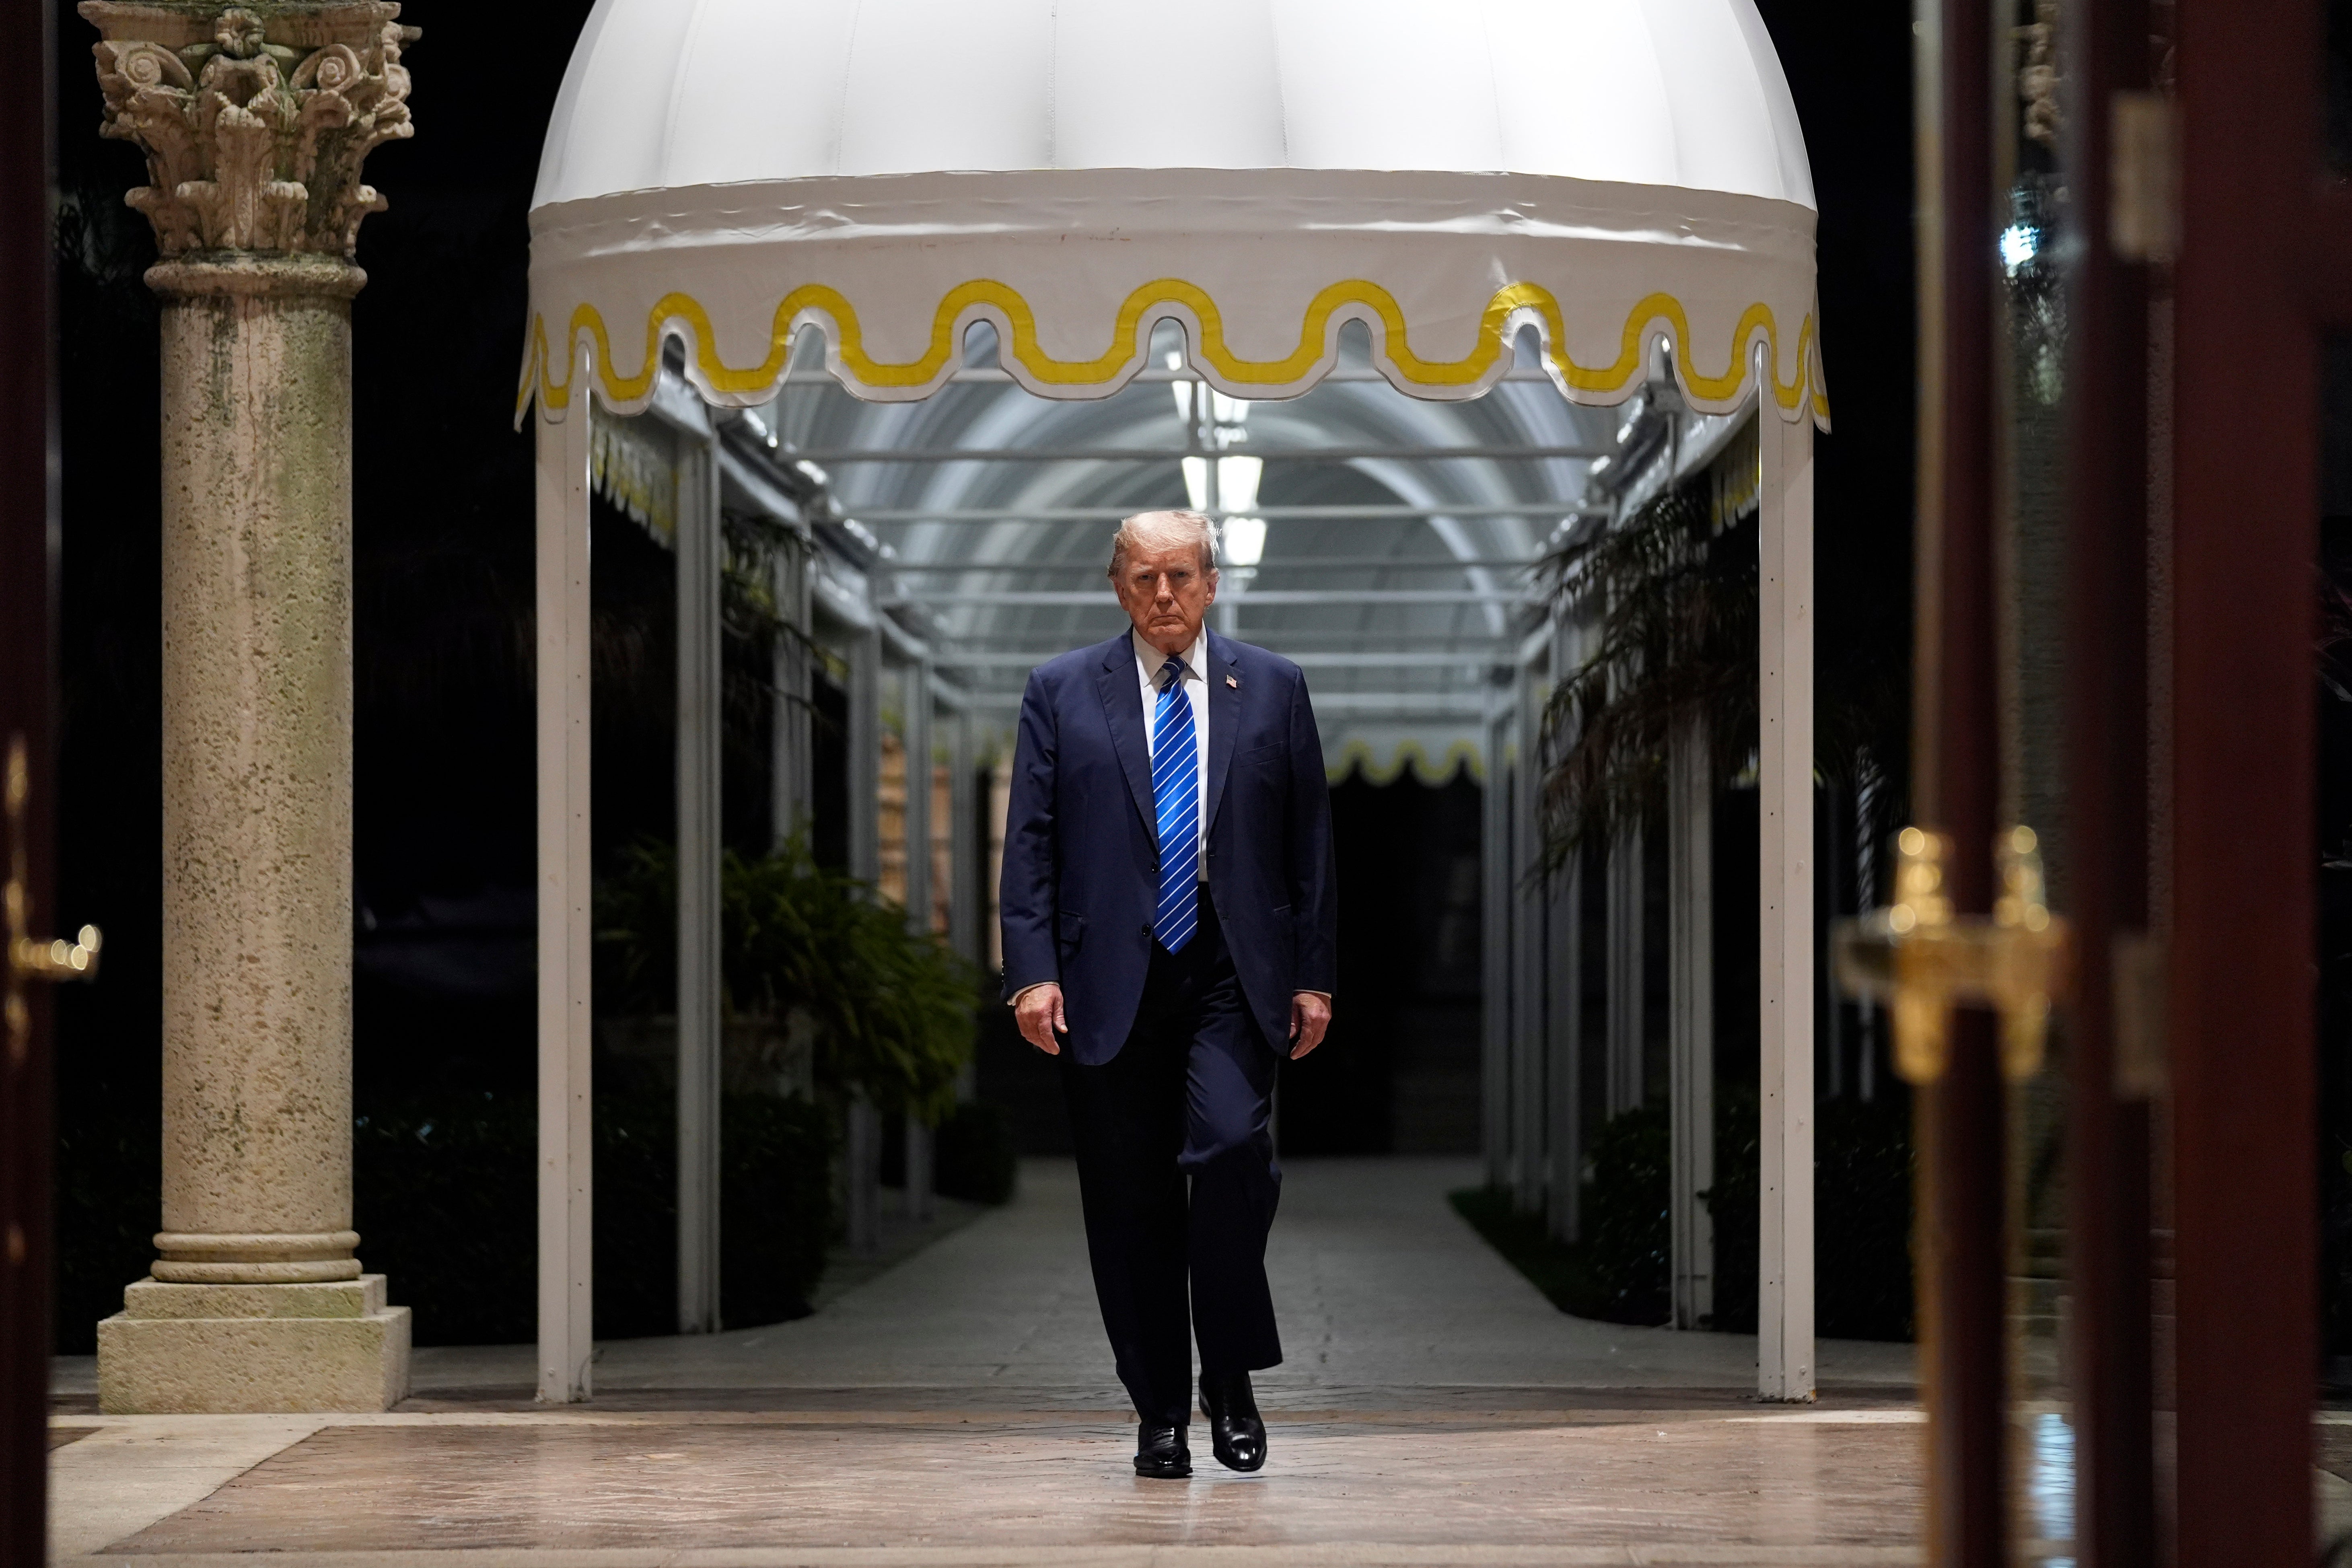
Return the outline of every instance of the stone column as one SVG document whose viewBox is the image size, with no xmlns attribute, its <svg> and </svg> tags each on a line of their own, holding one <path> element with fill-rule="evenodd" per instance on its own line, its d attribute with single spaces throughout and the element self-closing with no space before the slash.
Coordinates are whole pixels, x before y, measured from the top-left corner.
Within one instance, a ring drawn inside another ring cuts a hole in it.
<svg viewBox="0 0 2352 1568">
<path fill-rule="evenodd" d="M 99 1331 L 100 1406 L 110 1412 L 362 1410 L 386 1408 L 407 1392 L 409 1312 L 388 1305 L 384 1277 L 362 1273 L 352 1225 L 352 300 L 366 279 L 351 260 L 360 221 L 385 202 L 357 177 L 368 151 L 410 133 L 398 5 L 369 0 L 257 5 L 86 0 L 107 108 L 101 134 L 139 143 L 152 180 L 127 198 L 153 222 L 163 257 L 147 279 L 163 298 L 163 1180 L 158 1261 Z"/>
</svg>

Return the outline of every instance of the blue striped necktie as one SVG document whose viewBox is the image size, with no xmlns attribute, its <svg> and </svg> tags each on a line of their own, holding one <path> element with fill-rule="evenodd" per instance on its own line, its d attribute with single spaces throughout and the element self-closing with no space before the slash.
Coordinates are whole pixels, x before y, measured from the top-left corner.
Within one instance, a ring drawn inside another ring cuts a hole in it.
<svg viewBox="0 0 2352 1568">
<path fill-rule="evenodd" d="M 1196 732 L 1192 707 L 1183 685 L 1185 668 L 1182 659 L 1171 656 L 1160 673 L 1160 689 L 1154 723 L 1153 770 L 1160 875 L 1154 935 L 1160 945 L 1171 953 L 1180 952 L 1194 934 L 1198 921 L 1199 795 Z"/>
</svg>

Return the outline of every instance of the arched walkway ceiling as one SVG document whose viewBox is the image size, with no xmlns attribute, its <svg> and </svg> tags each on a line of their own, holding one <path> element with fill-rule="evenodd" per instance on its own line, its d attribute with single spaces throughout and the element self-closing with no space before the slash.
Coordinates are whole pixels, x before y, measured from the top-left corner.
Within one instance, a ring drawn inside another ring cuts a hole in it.
<svg viewBox="0 0 2352 1568">
<path fill-rule="evenodd" d="M 1436 403 L 1407 397 L 1369 375 L 1369 345 L 1354 331 L 1342 332 L 1340 374 L 1297 399 L 1250 404 L 1229 453 L 1266 458 L 1255 510 L 1275 511 L 1255 568 L 1225 568 L 1219 628 L 1306 661 L 1338 757 L 1359 732 L 1417 721 L 1433 759 L 1444 752 L 1450 728 L 1475 723 L 1485 710 L 1487 668 L 1504 653 L 1535 562 L 1571 515 L 1605 515 L 1610 498 L 1589 484 L 1592 457 L 1616 452 L 1626 411 L 1569 404 L 1542 375 L 1531 334 L 1520 342 L 1518 374 L 1473 402 Z M 1102 577 L 1118 514 L 1191 502 L 1180 459 L 1190 432 L 1175 384 L 1142 381 L 1100 401 L 1049 402 L 1003 380 L 964 380 L 921 404 L 874 404 L 852 398 L 822 372 L 822 346 L 809 341 L 767 418 L 788 452 L 1167 449 L 1164 462 L 1097 459 L 838 462 L 828 471 L 835 505 L 887 545 L 878 595 L 897 617 L 933 643 L 941 668 L 987 711 L 1010 711 L 1034 663 L 1115 631 L 1121 617 Z M 1430 458 L 1416 448 L 1574 449 L 1591 457 Z M 983 323 L 969 334 L 962 363 L 983 379 L 997 367 L 996 334 Z M 1696 457 L 1732 418 L 1685 415 L 1681 450 Z M 1280 517 L 1285 507 L 1423 508 L 1429 515 Z M 1152 343 L 1155 363 L 1182 362 L 1182 335 L 1167 327 Z M 1285 462 L 1281 452 L 1335 448 L 1362 455 Z M 1092 509 L 1101 515 L 1081 521 L 1050 514 Z"/>
</svg>

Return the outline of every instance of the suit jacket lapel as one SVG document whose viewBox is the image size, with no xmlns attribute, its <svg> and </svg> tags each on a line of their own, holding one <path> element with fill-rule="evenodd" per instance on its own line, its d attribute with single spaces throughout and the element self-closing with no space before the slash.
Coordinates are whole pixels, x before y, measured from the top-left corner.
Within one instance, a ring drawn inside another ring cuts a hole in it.
<svg viewBox="0 0 2352 1568">
<path fill-rule="evenodd" d="M 1202 835 L 1214 824 L 1236 742 L 1244 694 L 1242 689 L 1227 680 L 1235 664 L 1231 644 L 1219 634 L 1208 633 L 1207 668 L 1202 672 L 1208 685 L 1209 741 L 1207 795 Z"/>
<path fill-rule="evenodd" d="M 1153 842 L 1157 843 L 1157 812 L 1136 660 L 1130 637 L 1124 633 L 1107 647 L 1097 678 L 1116 752 L 1129 784 L 1134 804 Z"/>
</svg>

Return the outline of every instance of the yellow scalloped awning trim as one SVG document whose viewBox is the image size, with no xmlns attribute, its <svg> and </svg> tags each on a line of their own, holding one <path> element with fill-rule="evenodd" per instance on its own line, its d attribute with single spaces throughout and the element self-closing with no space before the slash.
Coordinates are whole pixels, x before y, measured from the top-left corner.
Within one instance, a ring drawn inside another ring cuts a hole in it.
<svg viewBox="0 0 2352 1568">
<path fill-rule="evenodd" d="M 1332 315 L 1347 306 L 1367 307 L 1385 324 L 1387 356 L 1408 384 L 1453 389 L 1475 384 L 1493 370 L 1507 350 L 1504 330 L 1514 312 L 1532 309 L 1547 325 L 1551 366 L 1570 389 L 1605 395 L 1623 391 L 1641 371 L 1642 335 L 1655 322 L 1671 326 L 1677 366 L 1685 390 L 1707 400 L 1729 401 L 1745 383 L 1747 347 L 1759 331 L 1770 347 L 1772 395 L 1784 411 L 1806 406 L 1826 420 L 1829 405 L 1811 370 L 1814 320 L 1809 312 L 1799 326 L 1793 379 L 1781 382 L 1780 327 L 1771 308 L 1759 301 L 1746 308 L 1733 332 L 1725 371 L 1702 373 L 1693 357 L 1687 312 L 1673 294 L 1654 291 L 1635 304 L 1623 324 L 1616 360 L 1605 365 L 1580 365 L 1567 354 L 1565 316 L 1555 296 L 1538 284 L 1520 282 L 1496 289 L 1484 309 L 1475 346 L 1459 361 L 1432 361 L 1412 353 L 1404 312 L 1386 289 L 1362 279 L 1337 282 L 1320 290 L 1307 307 L 1297 347 L 1284 359 L 1258 361 L 1237 357 L 1225 342 L 1223 314 L 1206 291 L 1182 279 L 1158 279 L 1137 288 L 1121 304 L 1107 351 L 1088 361 L 1055 359 L 1039 343 L 1034 311 L 1018 289 L 983 278 L 950 289 L 934 312 L 929 345 L 921 356 L 908 362 L 879 362 L 866 353 L 857 311 L 845 295 L 824 284 L 804 285 L 787 295 L 773 313 L 768 357 L 755 367 L 731 368 L 718 357 L 709 312 L 693 296 L 678 291 L 664 295 L 647 314 L 642 371 L 633 377 L 615 374 L 607 325 L 596 306 L 583 302 L 572 311 L 567 341 L 592 336 L 602 391 L 616 405 L 635 403 L 648 395 L 658 373 L 660 340 L 668 322 L 682 322 L 691 333 L 698 371 L 707 385 L 725 395 L 755 395 L 775 384 L 786 366 L 793 323 L 805 311 L 826 316 L 840 361 L 856 381 L 872 388 L 906 389 L 929 384 L 949 365 L 966 311 L 985 305 L 1001 312 L 1012 328 L 1010 353 L 1035 383 L 1049 386 L 1111 386 L 1145 364 L 1149 348 L 1140 326 L 1164 306 L 1182 306 L 1199 321 L 1202 359 L 1228 385 L 1288 386 L 1306 377 L 1323 355 Z M 516 406 L 519 417 L 535 392 L 549 410 L 569 407 L 572 374 L 554 381 L 544 316 L 534 315 L 530 355 Z"/>
<path fill-rule="evenodd" d="M 1387 746 L 1378 746 L 1361 738 L 1349 739 L 1336 754 L 1326 753 L 1327 781 L 1337 785 L 1358 771 L 1366 781 L 1379 787 L 1393 784 L 1409 770 L 1420 783 L 1430 787 L 1441 787 L 1465 771 L 1474 782 L 1485 784 L 1486 771 L 1480 747 L 1467 739 L 1454 741 L 1434 758 L 1419 740 L 1404 739 Z"/>
</svg>

